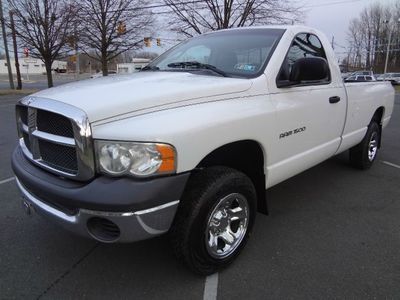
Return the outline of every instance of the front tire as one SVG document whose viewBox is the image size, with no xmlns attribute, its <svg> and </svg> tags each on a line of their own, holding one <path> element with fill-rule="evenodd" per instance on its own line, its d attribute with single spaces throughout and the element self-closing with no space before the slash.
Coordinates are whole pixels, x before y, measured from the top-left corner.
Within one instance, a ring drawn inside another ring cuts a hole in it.
<svg viewBox="0 0 400 300">
<path fill-rule="evenodd" d="M 364 138 L 361 143 L 350 149 L 350 160 L 351 164 L 357 168 L 365 170 L 370 168 L 375 160 L 377 156 L 378 149 L 381 137 L 381 130 L 379 125 L 374 121 L 369 124 L 367 132 Z"/>
<path fill-rule="evenodd" d="M 177 257 L 196 273 L 204 275 L 209 275 L 230 264 L 238 255 L 245 245 L 254 223 L 256 212 L 256 191 L 251 181 L 244 173 L 225 167 L 211 167 L 202 170 L 192 175 L 186 188 L 173 225 L 170 232 L 173 249 Z"/>
</svg>

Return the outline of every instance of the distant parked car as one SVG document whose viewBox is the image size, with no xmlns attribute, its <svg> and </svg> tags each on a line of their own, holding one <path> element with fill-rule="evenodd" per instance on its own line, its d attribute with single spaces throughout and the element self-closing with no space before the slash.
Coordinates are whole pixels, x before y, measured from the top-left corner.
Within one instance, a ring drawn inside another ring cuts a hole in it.
<svg viewBox="0 0 400 300">
<path fill-rule="evenodd" d="M 394 85 L 400 85 L 400 73 L 388 73 L 386 74 L 385 75 L 385 79 L 383 80 L 390 81 Z"/>
<path fill-rule="evenodd" d="M 68 71 L 65 69 L 61 69 L 57 67 L 57 68 L 54 69 L 54 72 L 59 73 L 65 73 Z"/>
<path fill-rule="evenodd" d="M 97 72 L 99 73 L 96 73 L 90 76 L 92 77 L 89 78 L 98 78 L 103 76 L 102 72 Z M 117 73 L 117 72 L 113 70 L 109 70 L 111 71 L 108 71 L 108 75 L 110 76 L 118 74 Z"/>
<path fill-rule="evenodd" d="M 364 75 L 365 76 L 374 76 L 374 75 L 373 71 L 370 71 L 365 70 L 361 71 L 356 71 L 350 74 L 350 76 Z"/>
<path fill-rule="evenodd" d="M 348 77 L 343 81 L 348 82 L 363 82 L 372 81 L 376 81 L 375 77 L 372 75 L 358 75 L 354 76 L 355 75 Z"/>
<path fill-rule="evenodd" d="M 342 79 L 346 79 L 348 77 L 352 75 L 351 73 L 347 72 L 345 73 L 341 73 L 341 75 Z"/>
</svg>

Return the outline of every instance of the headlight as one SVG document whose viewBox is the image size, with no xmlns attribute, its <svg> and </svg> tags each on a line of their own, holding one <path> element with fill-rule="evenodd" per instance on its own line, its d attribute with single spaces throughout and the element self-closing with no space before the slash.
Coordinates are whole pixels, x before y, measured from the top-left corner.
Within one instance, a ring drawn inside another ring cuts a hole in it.
<svg viewBox="0 0 400 300">
<path fill-rule="evenodd" d="M 153 143 L 122 142 L 97 140 L 95 142 L 97 163 L 99 171 L 106 174 L 115 176 L 130 175 L 140 177 L 150 176 L 156 174 L 167 174 L 176 172 L 175 151 L 173 146 L 165 144 Z"/>
</svg>

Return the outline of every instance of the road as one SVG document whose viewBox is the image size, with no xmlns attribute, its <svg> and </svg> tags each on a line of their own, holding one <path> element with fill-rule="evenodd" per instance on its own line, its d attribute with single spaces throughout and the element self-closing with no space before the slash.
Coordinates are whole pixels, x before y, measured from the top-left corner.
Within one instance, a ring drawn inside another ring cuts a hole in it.
<svg viewBox="0 0 400 300">
<path fill-rule="evenodd" d="M 398 298 L 400 294 L 400 167 L 400 118 L 400 98 L 398 95 L 392 121 L 384 132 L 383 145 L 376 162 L 370 171 L 355 170 L 348 165 L 346 154 L 339 155 L 267 191 L 270 210 L 270 216 L 258 215 L 254 231 L 245 250 L 233 265 L 206 281 L 212 285 L 206 287 L 206 295 L 220 299 L 335 299 Z M 10 155 L 16 143 L 16 133 L 14 115 L 15 96 L 1 96 L 0 101 L 0 229 L 0 299 L 67 299 L 78 298 L 101 299 L 113 298 L 154 299 L 204 299 L 206 278 L 194 275 L 174 259 L 166 237 L 132 244 L 101 244 L 74 236 L 36 216 L 26 216 L 21 208 L 19 195 L 14 180 L 3 181 L 13 176 L 10 166 Z M 207 291 L 214 283 L 214 291 Z"/>
</svg>

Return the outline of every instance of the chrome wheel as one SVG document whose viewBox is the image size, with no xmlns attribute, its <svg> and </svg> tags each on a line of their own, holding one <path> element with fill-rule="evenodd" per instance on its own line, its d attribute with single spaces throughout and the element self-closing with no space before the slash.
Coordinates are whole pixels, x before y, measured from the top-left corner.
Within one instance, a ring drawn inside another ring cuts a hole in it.
<svg viewBox="0 0 400 300">
<path fill-rule="evenodd" d="M 222 259 L 228 256 L 234 252 L 240 244 L 247 232 L 249 213 L 249 206 L 247 200 L 242 194 L 236 193 L 232 193 L 221 199 L 214 208 L 207 223 L 206 232 L 206 248 L 208 252 L 213 258 Z"/>
<path fill-rule="evenodd" d="M 378 134 L 375 132 L 373 132 L 370 139 L 368 147 L 368 157 L 369 161 L 373 161 L 376 155 L 378 147 L 378 138 L 377 140 Z"/>
</svg>

